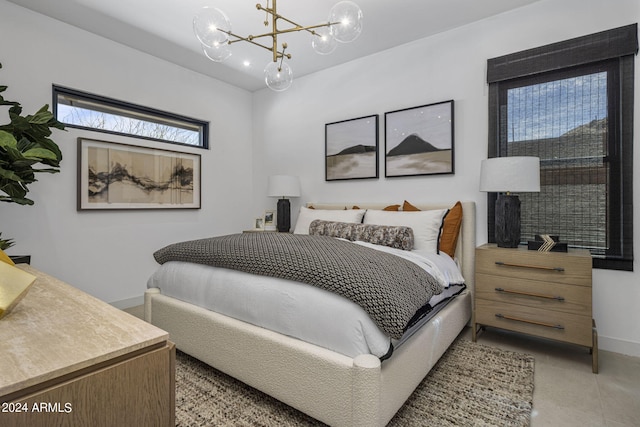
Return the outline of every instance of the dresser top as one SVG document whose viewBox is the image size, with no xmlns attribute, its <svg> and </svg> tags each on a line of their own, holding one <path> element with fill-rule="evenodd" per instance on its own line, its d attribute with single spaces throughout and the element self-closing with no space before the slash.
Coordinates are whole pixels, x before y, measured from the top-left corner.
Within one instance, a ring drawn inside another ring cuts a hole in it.
<svg viewBox="0 0 640 427">
<path fill-rule="evenodd" d="M 18 267 L 36 276 L 36 280 L 22 300 L 0 322 L 0 396 L 89 367 L 155 344 L 169 340 L 168 333 L 73 287 L 26 264 L 19 264 Z"/>
</svg>

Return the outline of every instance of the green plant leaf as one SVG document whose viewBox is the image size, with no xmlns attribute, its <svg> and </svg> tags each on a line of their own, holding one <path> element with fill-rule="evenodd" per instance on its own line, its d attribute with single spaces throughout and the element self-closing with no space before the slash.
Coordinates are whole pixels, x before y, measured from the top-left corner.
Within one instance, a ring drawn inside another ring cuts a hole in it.
<svg viewBox="0 0 640 427">
<path fill-rule="evenodd" d="M 13 147 L 13 148 L 17 147 L 17 142 L 14 136 L 9 133 L 5 131 L 0 130 L 0 147 L 4 148 L 9 147 Z"/>
<path fill-rule="evenodd" d="M 56 154 L 51 151 L 44 148 L 33 148 L 24 152 L 23 155 L 25 158 L 36 159 L 46 159 L 55 160 L 57 159 Z"/>
<path fill-rule="evenodd" d="M 20 181 L 22 180 L 20 176 L 18 176 L 15 172 L 1 168 L 0 169 L 0 178 L 13 181 Z"/>
<path fill-rule="evenodd" d="M 44 124 L 51 120 L 53 118 L 53 114 L 48 111 L 42 111 L 42 109 L 35 114 L 35 115 L 26 117 L 28 118 L 29 123 L 36 124 Z M 42 108 L 48 108 L 48 105 L 44 105 L 46 106 Z"/>
<path fill-rule="evenodd" d="M 64 130 L 64 124 L 58 121 L 49 110 L 49 105 L 47 104 L 40 108 L 35 114 L 23 116 L 21 103 L 6 100 L 0 95 L 0 105 L 10 105 L 8 112 L 10 123 L 0 125 L 0 192 L 7 195 L 0 195 L 0 201 L 16 203 L 31 206 L 34 202 L 26 197 L 28 190 L 27 186 L 36 181 L 35 173 L 59 173 L 59 165 L 62 159 L 62 153 L 57 144 L 48 138 L 52 133 L 52 128 Z M 0 93 L 4 92 L 8 87 L 0 84 Z M 39 162 L 46 167 L 39 169 L 35 167 Z"/>
</svg>

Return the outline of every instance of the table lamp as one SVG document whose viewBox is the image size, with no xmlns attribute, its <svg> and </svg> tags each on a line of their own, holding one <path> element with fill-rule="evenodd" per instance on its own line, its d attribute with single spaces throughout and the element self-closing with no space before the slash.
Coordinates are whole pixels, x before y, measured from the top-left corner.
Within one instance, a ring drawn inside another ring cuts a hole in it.
<svg viewBox="0 0 640 427">
<path fill-rule="evenodd" d="M 520 220 L 521 206 L 518 196 L 511 192 L 540 192 L 540 161 L 539 157 L 512 156 L 514 157 L 500 157 L 483 160 L 481 164 L 480 191 L 487 192 L 497 192 L 498 194 L 495 204 L 495 239 L 498 247 L 509 248 L 515 248 L 520 244 L 521 232 L 521 224 Z"/>
<path fill-rule="evenodd" d="M 290 203 L 288 198 L 295 197 L 300 197 L 300 184 L 299 177 L 286 175 L 275 175 L 268 178 L 268 197 L 278 197 L 279 199 L 277 205 L 277 230 L 280 232 L 289 232 L 291 227 L 290 212 Z"/>
</svg>

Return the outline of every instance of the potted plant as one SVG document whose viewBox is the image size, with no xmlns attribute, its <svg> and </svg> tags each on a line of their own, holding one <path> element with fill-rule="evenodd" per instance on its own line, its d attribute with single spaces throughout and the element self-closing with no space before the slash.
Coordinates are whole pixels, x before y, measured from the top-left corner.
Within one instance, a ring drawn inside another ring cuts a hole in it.
<svg viewBox="0 0 640 427">
<path fill-rule="evenodd" d="M 8 106 L 9 123 L 0 125 L 0 201 L 25 205 L 33 205 L 34 201 L 26 197 L 29 185 L 36 181 L 36 173 L 57 173 L 62 159 L 62 154 L 57 144 L 49 138 L 53 128 L 64 130 L 64 125 L 56 119 L 49 110 L 49 106 L 45 105 L 33 115 L 22 116 L 22 105 L 18 102 L 5 100 L 1 93 L 6 90 L 7 86 L 0 85 L 0 106 Z M 41 165 L 45 167 L 35 167 Z"/>
<path fill-rule="evenodd" d="M 2 238 L 2 234 L 0 231 L 0 250 L 4 251 L 14 245 L 14 243 L 13 239 L 4 239 Z"/>
<path fill-rule="evenodd" d="M 26 205 L 33 205 L 33 201 L 27 198 L 28 185 L 36 181 L 35 173 L 59 173 L 59 165 L 62 158 L 62 154 L 57 144 L 48 138 L 52 133 L 51 128 L 64 129 L 64 125 L 56 119 L 49 110 L 49 106 L 45 105 L 33 115 L 23 116 L 21 104 L 17 102 L 5 100 L 1 93 L 5 91 L 8 87 L 0 85 L 0 105 L 9 106 L 9 123 L 0 126 L 0 191 L 5 194 L 0 194 L 0 201 L 16 203 Z M 34 168 L 39 163 L 48 167 L 42 168 Z"/>
</svg>

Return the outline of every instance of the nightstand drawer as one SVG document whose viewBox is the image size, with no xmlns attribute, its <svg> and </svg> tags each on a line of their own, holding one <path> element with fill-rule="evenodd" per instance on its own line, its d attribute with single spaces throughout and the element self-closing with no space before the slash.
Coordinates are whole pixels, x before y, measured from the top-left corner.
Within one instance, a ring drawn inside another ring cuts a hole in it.
<svg viewBox="0 0 640 427">
<path fill-rule="evenodd" d="M 584 286 L 591 286 L 591 267 L 592 259 L 586 251 L 574 252 L 568 254 L 562 253 L 545 253 L 516 249 L 481 249 L 476 252 L 476 273 L 527 279 L 550 282 L 574 284 Z"/>
<path fill-rule="evenodd" d="M 484 325 L 515 331 L 590 347 L 592 347 L 592 321 L 591 317 L 511 304 L 501 302 L 476 299 L 476 315 L 475 322 Z"/>
<path fill-rule="evenodd" d="M 536 308 L 590 316 L 592 307 L 592 295 L 590 287 L 537 281 L 532 280 L 482 274 L 476 274 L 476 295 L 478 299 L 490 300 L 512 304 L 518 304 Z"/>
</svg>

